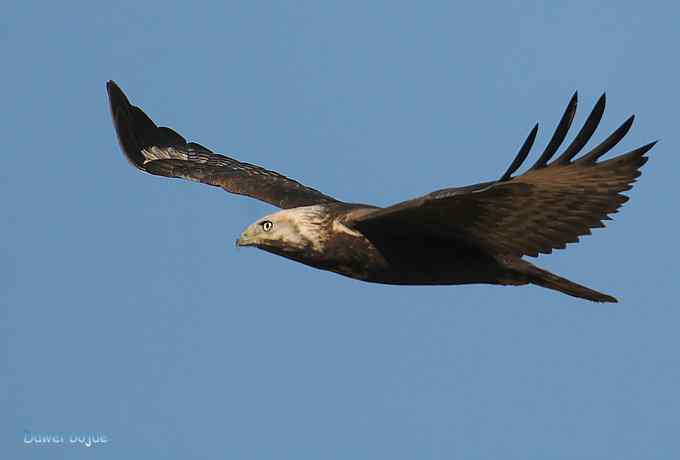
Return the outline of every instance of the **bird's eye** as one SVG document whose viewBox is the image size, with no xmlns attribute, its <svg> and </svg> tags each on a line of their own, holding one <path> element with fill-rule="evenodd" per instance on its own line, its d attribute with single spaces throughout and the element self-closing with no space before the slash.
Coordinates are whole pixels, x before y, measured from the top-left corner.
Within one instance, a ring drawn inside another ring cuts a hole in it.
<svg viewBox="0 0 680 460">
<path fill-rule="evenodd" d="M 273 223 L 272 222 L 267 220 L 267 221 L 262 222 L 261 225 L 263 229 L 265 232 L 269 232 L 273 227 Z"/>
</svg>

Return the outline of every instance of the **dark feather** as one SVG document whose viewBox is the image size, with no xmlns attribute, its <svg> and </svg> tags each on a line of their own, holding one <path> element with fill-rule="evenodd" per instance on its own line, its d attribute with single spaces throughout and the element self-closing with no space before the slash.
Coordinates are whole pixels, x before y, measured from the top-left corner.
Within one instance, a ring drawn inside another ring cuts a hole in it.
<svg viewBox="0 0 680 460">
<path fill-rule="evenodd" d="M 556 160 L 557 163 L 564 164 L 568 163 L 574 156 L 580 152 L 590 139 L 594 133 L 603 115 L 606 103 L 606 96 L 604 93 L 598 100 L 591 113 L 587 119 L 584 125 L 572 142 L 562 155 Z"/>
<path fill-rule="evenodd" d="M 530 169 L 539 169 L 545 167 L 548 161 L 555 153 L 563 141 L 572 123 L 577 107 L 578 94 L 574 93 L 555 131 L 544 152 Z"/>
<path fill-rule="evenodd" d="M 188 142 L 178 133 L 168 127 L 159 127 L 139 108 L 130 104 L 124 93 L 112 80 L 107 85 L 112 116 L 120 145 L 129 162 L 139 169 L 157 175 L 181 178 L 220 187 L 229 192 L 249 196 L 285 209 L 314 204 L 336 202 L 337 200 L 276 172 L 215 153 L 196 143 Z"/>
<path fill-rule="evenodd" d="M 627 199 L 620 193 L 629 189 L 640 174 L 639 169 L 648 159 L 644 156 L 654 142 L 617 157 L 597 163 L 598 159 L 618 143 L 632 125 L 632 117 L 628 120 L 602 143 L 576 161 L 571 161 L 589 140 L 601 118 L 606 98 L 602 96 L 574 140 L 560 157 L 548 163 L 564 138 L 573 118 L 576 105 L 576 95 L 574 95 L 546 149 L 534 166 L 522 175 L 511 177 L 526 157 L 525 146 L 532 144 L 533 130 L 514 161 L 499 181 L 466 187 L 440 190 L 421 197 L 363 214 L 349 223 L 369 236 L 397 228 L 405 232 L 435 235 L 464 241 L 491 253 L 515 256 L 546 254 L 578 240 L 580 236 L 590 234 L 592 228 L 601 228 Z"/>
<path fill-rule="evenodd" d="M 538 122 L 533 128 L 513 161 L 509 167 L 503 175 L 499 180 L 499 182 L 505 181 L 511 178 L 512 174 L 520 167 L 527 157 L 534 143 L 537 133 L 539 125 L 538 126 Z"/>
<path fill-rule="evenodd" d="M 605 154 L 615 146 L 625 136 L 632 126 L 634 119 L 634 115 L 632 115 L 606 139 L 587 154 L 580 158 L 577 162 L 584 163 L 595 163 L 596 160 Z"/>
</svg>

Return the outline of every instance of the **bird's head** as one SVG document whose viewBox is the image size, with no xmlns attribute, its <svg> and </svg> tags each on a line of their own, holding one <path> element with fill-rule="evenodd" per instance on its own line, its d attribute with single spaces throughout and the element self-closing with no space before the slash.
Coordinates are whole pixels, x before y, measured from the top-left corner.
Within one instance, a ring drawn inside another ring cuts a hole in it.
<svg viewBox="0 0 680 460">
<path fill-rule="evenodd" d="M 249 226 L 244 230 L 236 242 L 237 246 L 254 246 L 264 250 L 284 255 L 307 251 L 322 252 L 328 233 L 324 227 L 328 225 L 329 217 L 322 205 L 315 205 L 284 210 L 265 216 Z"/>
</svg>

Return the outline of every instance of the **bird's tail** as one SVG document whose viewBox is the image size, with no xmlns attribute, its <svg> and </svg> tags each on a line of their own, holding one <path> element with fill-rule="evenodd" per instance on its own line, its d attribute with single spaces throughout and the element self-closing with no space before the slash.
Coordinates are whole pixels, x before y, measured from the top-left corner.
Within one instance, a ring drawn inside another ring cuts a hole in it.
<svg viewBox="0 0 680 460">
<path fill-rule="evenodd" d="M 561 292 L 571 296 L 585 299 L 596 302 L 619 302 L 616 298 L 575 283 L 569 280 L 556 275 L 546 270 L 540 268 L 524 260 L 520 259 L 512 262 L 513 268 L 522 275 L 527 282 L 536 285 Z"/>
</svg>

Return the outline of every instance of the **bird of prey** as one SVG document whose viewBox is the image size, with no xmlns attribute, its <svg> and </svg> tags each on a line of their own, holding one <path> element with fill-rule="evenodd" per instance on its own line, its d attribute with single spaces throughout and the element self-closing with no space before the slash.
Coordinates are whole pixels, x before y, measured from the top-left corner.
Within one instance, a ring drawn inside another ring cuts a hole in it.
<svg viewBox="0 0 680 460">
<path fill-rule="evenodd" d="M 633 123 L 633 115 L 602 142 L 587 153 L 577 156 L 594 134 L 605 109 L 605 95 L 601 96 L 583 126 L 563 152 L 553 159 L 564 139 L 576 113 L 577 93 L 572 97 L 547 146 L 535 163 L 522 174 L 514 175 L 527 157 L 536 137 L 538 124 L 531 131 L 508 169 L 496 180 L 463 187 L 444 189 L 386 207 L 343 202 L 273 171 L 218 154 L 194 142 L 190 142 L 170 128 L 157 126 L 141 109 L 133 105 L 114 81 L 108 81 L 107 87 L 113 121 L 120 146 L 131 165 L 150 174 L 186 179 L 220 187 L 229 192 L 252 197 L 283 209 L 260 219 L 245 229 L 235 243 L 239 246 L 251 246 L 314 267 L 364 281 L 400 285 L 452 285 L 478 283 L 505 285 L 536 285 L 595 302 L 617 302 L 615 298 L 578 284 L 537 267 L 523 258 L 564 248 L 603 224 L 628 198 L 620 193 L 631 188 L 647 159 L 644 155 L 654 146 L 654 142 L 607 160 L 599 160 L 624 137 Z"/>
</svg>

